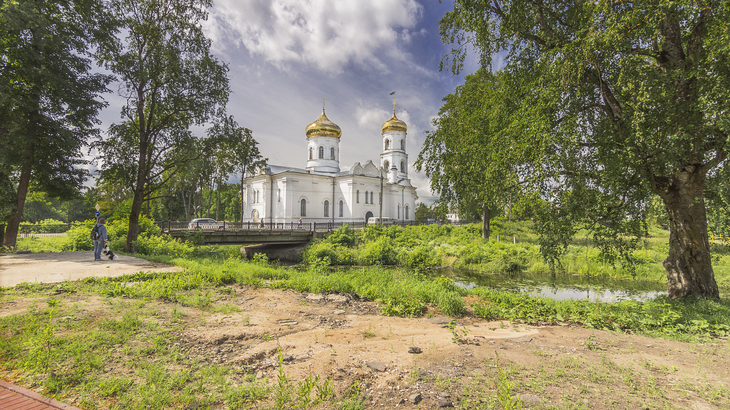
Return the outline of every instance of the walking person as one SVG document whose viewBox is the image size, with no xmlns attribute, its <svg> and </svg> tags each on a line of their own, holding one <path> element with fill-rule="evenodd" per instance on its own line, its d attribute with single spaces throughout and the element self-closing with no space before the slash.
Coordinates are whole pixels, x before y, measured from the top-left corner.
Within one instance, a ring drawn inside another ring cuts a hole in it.
<svg viewBox="0 0 730 410">
<path fill-rule="evenodd" d="M 94 255 L 95 261 L 102 261 L 101 254 L 102 250 L 107 242 L 107 230 L 105 226 L 106 219 L 101 217 L 95 227 L 96 231 L 94 242 Z"/>
<path fill-rule="evenodd" d="M 300 217 L 298 223 L 298 228 L 296 229 L 302 229 L 302 220 Z"/>
</svg>

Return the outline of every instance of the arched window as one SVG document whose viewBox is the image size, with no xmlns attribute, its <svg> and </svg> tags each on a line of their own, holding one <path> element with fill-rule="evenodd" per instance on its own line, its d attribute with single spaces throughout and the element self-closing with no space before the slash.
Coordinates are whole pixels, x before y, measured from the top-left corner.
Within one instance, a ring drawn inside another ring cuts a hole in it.
<svg viewBox="0 0 730 410">
<path fill-rule="evenodd" d="M 385 142 L 385 150 L 388 150 L 390 146 L 390 142 L 389 139 L 386 139 Z"/>
<path fill-rule="evenodd" d="M 330 151 L 331 160 L 335 160 L 335 149 L 333 148 L 331 148 Z"/>
<path fill-rule="evenodd" d="M 366 204 L 370 203 L 368 201 L 368 191 L 365 191 L 365 204 Z"/>
<path fill-rule="evenodd" d="M 405 207 L 405 219 L 408 220 L 409 218 L 409 207 L 407 204 Z"/>
<path fill-rule="evenodd" d="M 384 162 L 384 166 L 385 172 L 389 172 L 390 167 L 388 166 L 390 165 L 388 160 L 385 160 Z"/>
<path fill-rule="evenodd" d="M 342 200 L 340 200 L 339 205 L 339 217 L 343 217 L 344 208 L 344 204 Z"/>
<path fill-rule="evenodd" d="M 356 193 L 356 203 L 360 203 L 359 196 L 359 190 L 357 190 Z"/>
<path fill-rule="evenodd" d="M 328 200 L 325 200 L 324 203 L 324 217 L 329 217 L 329 204 Z"/>
<path fill-rule="evenodd" d="M 318 159 L 323 159 L 324 157 L 324 147 L 320 146 L 318 152 Z"/>
<path fill-rule="evenodd" d="M 312 160 L 313 158 L 313 149 L 311 146 L 309 149 L 309 160 Z"/>
<path fill-rule="evenodd" d="M 370 195 L 370 200 L 371 204 L 374 204 L 373 199 L 373 193 L 371 190 Z"/>
<path fill-rule="evenodd" d="M 405 173 L 406 172 L 405 163 L 404 161 L 401 161 L 401 172 Z"/>
<path fill-rule="evenodd" d="M 405 140 L 401 140 L 401 150 L 405 150 Z"/>
<path fill-rule="evenodd" d="M 300 214 L 302 216 L 306 216 L 306 199 L 302 199 L 301 201 L 301 205 Z"/>
</svg>

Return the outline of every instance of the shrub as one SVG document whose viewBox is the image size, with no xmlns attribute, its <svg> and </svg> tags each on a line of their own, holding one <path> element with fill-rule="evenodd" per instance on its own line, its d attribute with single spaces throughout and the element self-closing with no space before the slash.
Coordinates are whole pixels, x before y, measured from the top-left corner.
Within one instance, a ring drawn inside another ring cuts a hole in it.
<svg viewBox="0 0 730 410">
<path fill-rule="evenodd" d="M 326 237 L 324 241 L 331 244 L 335 244 L 349 247 L 354 245 L 356 240 L 356 234 L 354 230 L 349 227 L 349 225 L 345 224 L 340 228 L 335 231 Z"/>
<path fill-rule="evenodd" d="M 152 236 L 140 235 L 135 243 L 135 248 L 137 252 L 147 255 L 162 255 L 176 257 L 189 257 L 195 250 L 194 246 L 181 242 L 179 242 L 166 235 Z"/>
<path fill-rule="evenodd" d="M 367 243 L 359 247 L 358 263 L 364 265 L 392 265 L 396 264 L 396 253 L 387 237 L 382 237 L 373 242 Z"/>
<path fill-rule="evenodd" d="M 318 261 L 323 261 L 328 265 L 350 265 L 354 263 L 354 259 L 352 254 L 352 250 L 343 246 L 323 241 L 312 244 L 310 247 L 308 247 L 303 256 L 304 262 L 311 265 Z"/>
</svg>

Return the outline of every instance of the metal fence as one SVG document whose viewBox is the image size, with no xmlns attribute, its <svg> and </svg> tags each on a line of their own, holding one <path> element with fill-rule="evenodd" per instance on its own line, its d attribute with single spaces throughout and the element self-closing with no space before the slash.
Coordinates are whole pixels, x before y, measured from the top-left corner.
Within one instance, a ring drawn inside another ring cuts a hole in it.
<svg viewBox="0 0 730 410">
<path fill-rule="evenodd" d="M 25 238 L 33 236 L 38 237 L 60 236 L 64 236 L 69 229 L 71 228 L 72 224 L 68 223 L 62 224 L 23 224 L 19 225 L 18 238 Z"/>
<path fill-rule="evenodd" d="M 323 232 L 335 230 L 346 225 L 355 229 L 361 229 L 368 225 L 366 222 L 268 222 L 263 221 L 257 222 L 230 222 L 226 221 L 213 223 L 209 222 L 199 222 L 193 223 L 182 221 L 158 221 L 154 223 L 165 233 L 187 231 L 202 231 L 206 232 L 225 231 L 229 231 L 233 232 L 250 230 L 251 231 L 273 230 L 280 231 L 296 231 L 298 230 Z M 451 222 L 447 221 L 435 221 L 425 222 L 409 221 L 390 220 L 382 222 L 385 227 L 393 225 L 400 226 L 435 225 L 450 225 L 459 226 L 474 223 L 474 221 Z"/>
</svg>

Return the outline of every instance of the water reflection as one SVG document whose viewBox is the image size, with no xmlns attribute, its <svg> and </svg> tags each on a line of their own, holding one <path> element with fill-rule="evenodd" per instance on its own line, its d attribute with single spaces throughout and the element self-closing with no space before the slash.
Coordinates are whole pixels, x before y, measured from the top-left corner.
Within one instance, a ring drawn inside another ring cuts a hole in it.
<svg viewBox="0 0 730 410">
<path fill-rule="evenodd" d="M 612 302 L 627 300 L 646 301 L 666 294 L 666 285 L 654 282 L 608 279 L 587 277 L 566 274 L 534 273 L 526 273 L 513 275 L 495 274 L 482 274 L 471 271 L 454 269 L 440 271 L 433 276 L 444 276 L 452 278 L 457 285 L 469 289 L 479 286 L 484 286 L 497 289 L 513 291 L 529 295 L 549 298 L 557 300 L 576 299 L 586 299 L 591 301 Z"/>
</svg>

